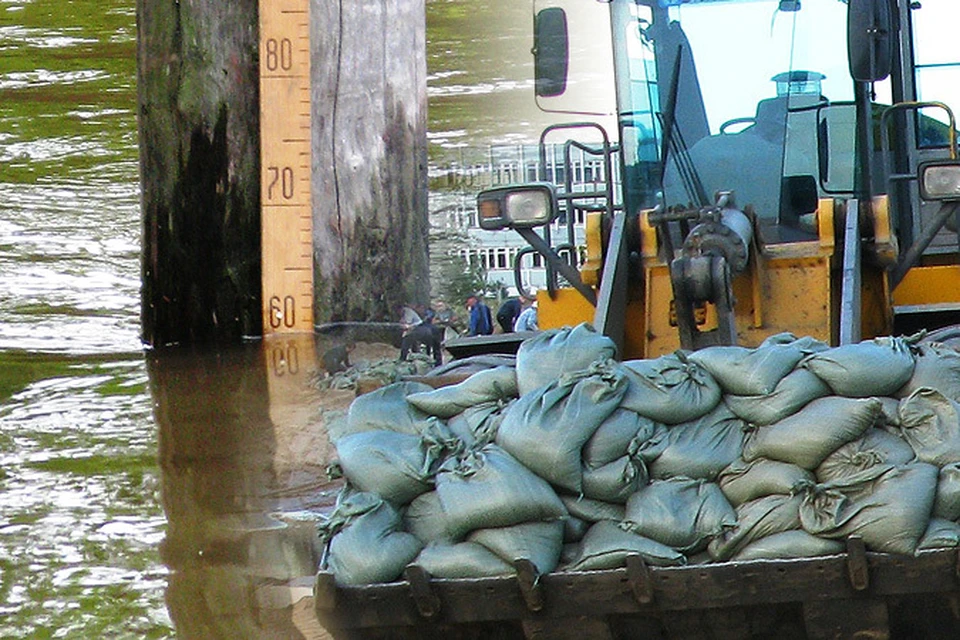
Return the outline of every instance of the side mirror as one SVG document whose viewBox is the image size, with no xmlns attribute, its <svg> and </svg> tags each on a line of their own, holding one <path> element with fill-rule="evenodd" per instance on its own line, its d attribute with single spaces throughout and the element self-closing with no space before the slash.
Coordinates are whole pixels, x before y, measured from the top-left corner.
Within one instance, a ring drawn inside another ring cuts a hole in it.
<svg viewBox="0 0 960 640">
<path fill-rule="evenodd" d="M 893 17 L 889 0 L 848 0 L 848 25 L 847 38 L 849 70 L 853 79 L 862 82 L 873 82 L 882 80 L 890 74 L 892 62 L 892 54 L 894 42 Z"/>
<path fill-rule="evenodd" d="M 819 186 L 823 192 L 836 195 L 843 194 L 850 195 L 854 193 L 856 169 L 855 155 L 856 141 L 856 108 L 851 102 L 833 102 L 818 107 L 817 146 L 819 165 Z"/>
<path fill-rule="evenodd" d="M 534 48 L 535 94 L 540 97 L 554 97 L 565 93 L 569 66 L 569 42 L 566 13 L 561 7 L 550 7 L 537 12 L 534 21 Z"/>
</svg>

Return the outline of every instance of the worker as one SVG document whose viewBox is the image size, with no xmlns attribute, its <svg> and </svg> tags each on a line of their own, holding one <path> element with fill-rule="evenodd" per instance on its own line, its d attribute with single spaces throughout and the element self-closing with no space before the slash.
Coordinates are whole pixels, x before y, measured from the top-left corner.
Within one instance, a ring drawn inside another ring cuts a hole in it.
<svg viewBox="0 0 960 640">
<path fill-rule="evenodd" d="M 322 357 L 323 366 L 327 374 L 331 376 L 339 372 L 346 371 L 351 365 L 349 361 L 349 354 L 355 349 L 355 344 L 352 340 L 347 342 L 337 345 L 325 351 Z"/>
<path fill-rule="evenodd" d="M 407 325 L 404 320 L 413 320 L 413 316 L 400 317 L 405 327 L 401 342 L 400 361 L 406 361 L 410 352 L 419 352 L 421 346 L 426 347 L 426 354 L 434 357 L 435 366 L 440 366 L 442 362 L 442 353 L 443 327 L 434 324 L 435 312 L 428 307 L 423 314 L 423 319 L 413 325 Z M 417 318 L 421 318 L 419 313 L 414 312 Z"/>
<path fill-rule="evenodd" d="M 399 319 L 405 333 L 422 322 L 422 318 L 418 312 L 414 309 L 413 305 L 408 304 L 404 305 L 401 305 L 398 310 Z"/>
<path fill-rule="evenodd" d="M 520 297 L 514 296 L 506 299 L 499 307 L 496 316 L 497 321 L 501 328 L 503 333 L 509 333 L 514 331 L 514 325 L 522 310 L 522 303 Z"/>
<path fill-rule="evenodd" d="M 536 300 L 525 298 L 524 300 L 526 304 L 517 319 L 514 325 L 515 332 L 534 331 L 539 331 L 538 325 L 537 304 Z"/>
<path fill-rule="evenodd" d="M 449 324 L 453 322 L 455 318 L 453 310 L 448 306 L 444 300 L 438 300 L 435 304 L 436 319 L 438 323 Z"/>
<path fill-rule="evenodd" d="M 466 302 L 466 307 L 469 312 L 469 324 L 467 334 L 468 336 L 489 335 L 493 333 L 492 315 L 488 306 L 484 303 L 482 299 L 476 295 L 471 295 Z"/>
</svg>

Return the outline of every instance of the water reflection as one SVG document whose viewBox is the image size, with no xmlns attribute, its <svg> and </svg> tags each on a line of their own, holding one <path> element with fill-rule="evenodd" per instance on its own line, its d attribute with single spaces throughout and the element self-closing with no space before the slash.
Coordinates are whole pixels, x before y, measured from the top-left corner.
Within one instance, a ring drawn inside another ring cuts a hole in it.
<svg viewBox="0 0 960 640">
<path fill-rule="evenodd" d="M 318 513 L 331 506 L 337 487 L 329 483 L 323 471 L 330 453 L 320 410 L 330 396 L 321 397 L 310 382 L 315 371 L 316 349 L 311 335 L 234 348 L 205 351 L 163 350 L 148 354 L 148 369 L 159 435 L 159 456 L 164 510 L 168 525 L 160 556 L 171 571 L 167 589 L 168 609 L 180 638 L 299 638 L 322 637 L 309 597 L 319 556 L 316 532 Z"/>
</svg>

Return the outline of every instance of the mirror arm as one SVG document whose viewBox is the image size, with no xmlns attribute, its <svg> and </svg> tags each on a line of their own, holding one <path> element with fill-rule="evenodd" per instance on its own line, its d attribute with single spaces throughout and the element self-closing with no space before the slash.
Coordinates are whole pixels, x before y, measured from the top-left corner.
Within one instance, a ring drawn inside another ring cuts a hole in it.
<svg viewBox="0 0 960 640">
<path fill-rule="evenodd" d="M 553 249 L 535 230 L 527 228 L 516 228 L 515 231 L 521 235 L 525 240 L 547 260 L 548 264 L 567 280 L 591 305 L 596 306 L 597 302 L 595 291 L 581 280 L 579 272 L 566 261 L 561 258 Z"/>
<path fill-rule="evenodd" d="M 908 271 L 917 263 L 924 252 L 939 231 L 951 217 L 959 212 L 960 202 L 944 202 L 932 220 L 927 224 L 913 244 L 898 262 L 890 275 L 890 289 L 893 290 L 903 279 Z"/>
</svg>

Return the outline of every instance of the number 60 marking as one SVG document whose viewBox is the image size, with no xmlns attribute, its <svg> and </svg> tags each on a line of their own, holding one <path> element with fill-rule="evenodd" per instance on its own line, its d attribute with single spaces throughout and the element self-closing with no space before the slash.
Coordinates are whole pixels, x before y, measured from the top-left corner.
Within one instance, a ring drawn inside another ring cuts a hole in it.
<svg viewBox="0 0 960 640">
<path fill-rule="evenodd" d="M 270 326 L 275 329 L 282 327 L 291 328 L 295 326 L 295 298 L 289 295 L 282 298 L 278 296 L 271 296 L 269 300 L 269 310 Z"/>
</svg>

